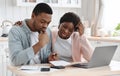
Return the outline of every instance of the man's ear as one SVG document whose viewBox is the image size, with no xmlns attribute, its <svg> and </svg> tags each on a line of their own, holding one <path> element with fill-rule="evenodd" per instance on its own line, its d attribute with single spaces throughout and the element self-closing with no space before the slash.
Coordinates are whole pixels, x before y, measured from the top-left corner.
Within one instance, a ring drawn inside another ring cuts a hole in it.
<svg viewBox="0 0 120 76">
<path fill-rule="evenodd" d="M 35 16 L 35 14 L 33 12 L 31 18 L 34 18 Z"/>
</svg>

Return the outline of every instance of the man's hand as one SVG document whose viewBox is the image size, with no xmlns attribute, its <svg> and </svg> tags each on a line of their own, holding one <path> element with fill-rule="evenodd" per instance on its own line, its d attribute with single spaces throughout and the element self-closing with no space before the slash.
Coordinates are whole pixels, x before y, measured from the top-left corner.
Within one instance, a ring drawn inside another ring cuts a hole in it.
<svg viewBox="0 0 120 76">
<path fill-rule="evenodd" d="M 40 33 L 39 36 L 38 40 L 39 38 L 39 43 L 42 49 L 43 45 L 44 47 L 46 43 L 47 44 L 49 42 L 49 38 L 47 33 L 45 31 L 44 33 Z"/>
<path fill-rule="evenodd" d="M 38 37 L 39 42 L 37 42 L 33 47 L 35 55 L 41 48 L 42 48 L 49 42 L 49 38 L 47 33 L 45 31 L 44 33 L 40 33 Z"/>
</svg>

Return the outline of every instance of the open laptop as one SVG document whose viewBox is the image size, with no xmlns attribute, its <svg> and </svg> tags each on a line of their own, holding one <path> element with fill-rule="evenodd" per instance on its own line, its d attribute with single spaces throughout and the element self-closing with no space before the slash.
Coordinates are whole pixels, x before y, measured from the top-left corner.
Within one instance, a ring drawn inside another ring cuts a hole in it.
<svg viewBox="0 0 120 76">
<path fill-rule="evenodd" d="M 90 61 L 87 63 L 78 63 L 71 65 L 75 67 L 86 68 L 90 68 L 104 66 L 109 65 L 114 54 L 116 50 L 117 46 L 118 45 L 114 45 L 110 46 L 104 46 L 96 47 L 94 51 Z"/>
</svg>

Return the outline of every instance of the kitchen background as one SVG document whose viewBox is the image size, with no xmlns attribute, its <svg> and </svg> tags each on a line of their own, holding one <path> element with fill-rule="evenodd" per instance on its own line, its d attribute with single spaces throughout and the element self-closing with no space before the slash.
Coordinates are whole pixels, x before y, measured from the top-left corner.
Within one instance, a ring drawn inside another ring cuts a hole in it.
<svg viewBox="0 0 120 76">
<path fill-rule="evenodd" d="M 1 26 L 3 21 L 5 20 L 9 20 L 13 23 L 15 23 L 17 21 L 22 20 L 26 18 L 30 18 L 31 16 L 32 10 L 37 2 L 50 2 L 51 7 L 52 7 L 54 12 L 51 24 L 49 25 L 50 27 L 54 26 L 58 26 L 58 22 L 60 18 L 65 12 L 72 11 L 78 14 L 83 22 L 84 24 L 85 22 L 85 27 L 91 27 L 87 29 L 86 28 L 88 36 L 89 35 L 98 36 L 115 36 L 120 35 L 120 32 L 118 31 L 116 31 L 120 29 L 120 28 L 114 29 L 116 28 L 118 24 L 120 27 L 120 14 L 119 16 L 120 11 L 118 10 L 120 5 L 119 4 L 120 1 L 118 0 L 0 0 L 0 26 Z M 21 3 L 26 1 L 33 1 L 33 4 L 25 3 Z M 75 4 L 75 1 L 79 3 L 79 5 Z M 97 27 L 97 35 L 95 32 Z M 57 2 L 59 3 L 54 5 L 55 2 Z M 0 30 L 0 36 L 1 34 L 1 28 Z M 68 7 L 67 4 L 70 4 Z M 94 28 L 96 29 L 92 29 L 92 27 Z"/>
<path fill-rule="evenodd" d="M 112 31 L 116 25 L 120 22 L 120 18 L 118 8 L 116 11 L 115 8 L 112 8 L 115 6 L 116 8 L 120 6 L 118 1 L 120 0 L 58 0 L 58 2 L 60 1 L 64 1 L 62 2 L 54 5 L 51 5 L 54 3 L 50 3 L 52 8 L 53 8 L 53 16 L 52 21 L 49 26 L 50 27 L 52 28 L 52 26 L 58 26 L 59 21 L 60 17 L 66 12 L 70 12 L 68 11 L 74 12 L 78 14 L 85 25 L 85 33 L 88 35 L 96 36 L 107 36 L 111 36 L 111 30 L 110 30 L 112 27 Z M 22 20 L 26 18 L 30 18 L 31 16 L 32 11 L 35 5 L 34 1 L 33 4 L 25 3 L 25 4 L 20 2 L 28 1 L 32 1 L 30 0 L 0 0 L 0 33 L 3 32 L 3 28 L 1 29 L 2 24 L 5 20 L 6 22 L 11 21 L 13 25 L 16 21 Z M 8 48 L 8 44 L 7 37 L 2 38 L 0 37 L 0 72 L 0 76 L 10 76 L 13 74 L 10 74 L 6 67 L 6 65 L 10 63 L 9 60 Z M 120 40 L 118 36 L 117 38 L 109 38 L 105 39 L 103 38 L 97 39 L 91 38 L 89 39 L 93 47 L 100 46 L 113 45 L 117 45 L 119 46 L 115 55 L 114 59 L 120 61 L 120 43 L 119 45 Z M 105 5 L 104 5 L 103 1 L 106 1 L 107 5 L 111 5 L 106 7 L 110 7 L 110 9 L 105 9 Z M 107 34 L 108 35 L 104 35 L 106 34 L 106 32 L 103 31 L 105 30 L 100 30 L 104 27 L 106 28 L 103 28 L 107 31 Z M 45 0 L 43 0 L 45 1 L 50 1 L 52 2 L 57 0 Z M 77 4 L 73 1 L 79 1 L 78 7 Z M 35 0 L 35 2 L 37 1 L 39 2 L 44 1 L 42 0 Z M 105 12 L 107 13 L 103 14 L 103 10 L 107 11 Z M 71 5 L 67 6 L 67 3 L 69 4 Z M 113 2 L 111 1 L 115 1 L 115 4 Z M 114 11 L 115 14 L 113 14 Z M 10 27 L 6 28 L 9 29 L 9 28 Z M 97 32 L 99 30 L 98 34 Z M 104 15 L 104 20 L 103 18 Z M 66 3 L 65 5 L 65 1 Z M 114 5 L 113 7 L 113 3 Z M 7 19 L 8 21 L 6 21 Z M 97 33 L 97 35 L 95 34 Z M 112 12 L 111 11 L 112 9 Z"/>
<path fill-rule="evenodd" d="M 0 0 L 0 22 L 1 24 L 3 20 L 12 20 L 10 21 L 15 22 L 19 20 L 23 20 L 25 18 L 30 18 L 33 7 L 34 9 L 34 5 L 32 6 L 17 6 L 17 2 L 16 1 L 18 0 Z M 93 3 L 94 3 L 93 1 L 95 0 L 78 0 L 81 1 L 81 6 L 78 7 L 80 8 L 73 8 L 75 7 L 71 8 L 61 8 L 53 7 L 54 12 L 53 17 L 52 23 L 50 23 L 54 25 L 58 24 L 59 19 L 65 12 L 72 11 L 76 13 L 81 17 L 83 17 L 85 20 L 89 20 L 93 19 L 94 14 L 93 5 L 94 7 Z M 63 6 L 65 6 L 64 4 Z"/>
<path fill-rule="evenodd" d="M 6 22 L 7 22 L 11 21 L 13 25 L 16 21 L 22 20 L 26 18 L 30 18 L 31 16 L 32 11 L 35 5 L 35 3 L 34 2 L 29 4 L 30 3 L 22 3 L 20 2 L 29 1 L 27 0 L 0 0 L 0 32 L 1 33 L 0 36 L 3 34 L 3 29 L 4 29 L 5 34 L 7 30 L 7 34 L 9 30 L 7 29 L 11 28 L 7 26 L 3 28 L 3 26 L 2 28 L 4 20 Z M 74 2 L 75 0 L 69 0 L 67 1 L 72 2 L 74 3 L 70 3 L 73 5 L 65 6 L 68 4 L 64 4 L 66 0 L 58 0 L 60 1 L 64 1 L 59 5 L 53 5 L 50 3 L 53 9 L 54 14 L 53 15 L 52 21 L 49 26 L 50 27 L 54 26 L 58 26 L 59 20 L 62 15 L 66 12 L 71 11 L 72 13 L 72 11 L 76 13 L 81 17 L 82 21 L 84 20 L 85 22 L 85 20 L 89 23 L 90 23 L 94 16 L 94 0 L 78 0 L 77 1 L 79 1 L 79 5 L 77 7 L 76 4 Z M 0 61 L 1 59 L 0 64 L 0 76 L 12 76 L 12 73 L 7 70 L 7 64 L 10 64 L 9 60 L 8 45 L 8 41 L 7 37 L 2 38 L 1 36 L 0 38 Z M 5 23 L 5 25 L 10 25 L 9 23 Z M 41 0 L 35 0 L 38 1 L 43 1 Z M 43 0 L 45 1 L 47 0 Z M 49 0 L 51 1 L 53 1 L 51 0 Z M 53 0 L 54 1 L 56 0 Z"/>
<path fill-rule="evenodd" d="M 79 6 L 75 7 L 74 6 L 75 4 L 76 6 L 75 2 L 72 1 L 76 1 L 76 0 L 58 0 L 59 3 L 59 1 L 63 1 L 63 3 L 62 4 L 57 6 L 57 7 L 53 5 L 53 6 L 51 5 L 53 9 L 54 12 L 51 24 L 49 25 L 50 27 L 53 26 L 58 26 L 58 23 L 60 22 L 58 22 L 60 18 L 64 13 L 69 11 L 77 13 L 80 17 L 81 17 L 82 21 L 86 21 L 88 26 L 88 24 L 91 24 L 91 22 L 94 18 L 95 14 L 95 7 L 93 6 L 95 6 L 94 2 L 95 4 L 95 0 L 78 0 L 77 1 L 79 1 Z M 30 5 L 24 4 L 26 5 L 22 5 L 18 2 L 23 0 L 0 0 L 0 25 L 2 25 L 2 22 L 5 20 L 9 20 L 14 23 L 17 21 L 22 20 L 26 18 L 30 18 L 31 16 L 31 14 L 35 4 L 33 6 L 32 4 Z M 66 7 L 65 1 L 71 2 L 71 4 L 73 4 L 73 7 L 72 5 L 70 7 Z M 36 0 L 39 2 L 44 1 L 42 0 Z M 45 1 L 47 0 L 43 0 Z M 49 0 L 51 1 L 53 1 L 51 0 Z M 54 1 L 56 0 L 53 0 Z"/>
</svg>

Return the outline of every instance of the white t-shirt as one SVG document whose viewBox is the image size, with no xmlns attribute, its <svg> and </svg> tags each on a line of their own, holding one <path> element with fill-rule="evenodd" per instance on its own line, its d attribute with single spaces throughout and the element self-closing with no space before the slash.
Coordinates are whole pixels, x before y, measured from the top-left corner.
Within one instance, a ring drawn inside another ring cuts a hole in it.
<svg viewBox="0 0 120 76">
<path fill-rule="evenodd" d="M 37 32 L 31 32 L 31 37 L 30 35 L 31 39 L 31 42 L 32 46 L 36 44 L 38 41 L 38 37 L 39 33 Z"/>
<path fill-rule="evenodd" d="M 38 37 L 39 33 L 37 32 L 31 32 L 31 36 L 30 34 L 31 40 L 31 46 L 35 45 L 39 40 L 38 41 Z M 30 64 L 33 64 L 40 63 L 39 55 L 39 51 L 30 62 Z"/>
<path fill-rule="evenodd" d="M 70 38 L 66 40 L 67 39 L 62 39 L 58 36 L 55 43 L 53 47 L 55 52 L 58 54 L 58 58 L 61 60 L 64 60 L 69 62 L 73 61 L 72 58 L 72 52 L 71 48 L 72 50 L 71 41 L 71 36 Z"/>
</svg>

